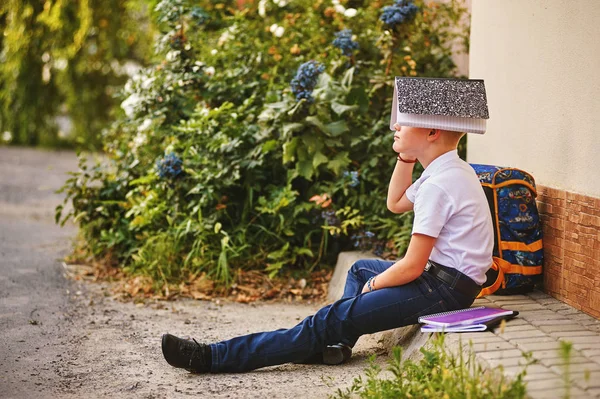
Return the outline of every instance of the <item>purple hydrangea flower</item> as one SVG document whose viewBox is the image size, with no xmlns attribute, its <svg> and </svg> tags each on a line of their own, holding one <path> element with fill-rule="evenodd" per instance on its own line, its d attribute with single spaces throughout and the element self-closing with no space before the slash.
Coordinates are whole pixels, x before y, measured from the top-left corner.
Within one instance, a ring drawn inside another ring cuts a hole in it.
<svg viewBox="0 0 600 399">
<path fill-rule="evenodd" d="M 342 50 L 344 55 L 350 57 L 353 51 L 359 48 L 359 44 L 352 40 L 352 31 L 349 29 L 345 29 L 335 34 L 336 38 L 332 44 L 336 47 Z"/>
<path fill-rule="evenodd" d="M 179 176 L 183 172 L 182 168 L 182 161 L 175 153 L 171 152 L 163 158 L 157 160 L 156 164 L 157 168 L 160 178 L 165 179 L 173 179 Z"/>
<path fill-rule="evenodd" d="M 387 25 L 392 29 L 401 24 L 405 22 L 411 21 L 415 16 L 419 8 L 409 0 L 396 0 L 394 5 L 384 7 L 380 19 Z"/>
<path fill-rule="evenodd" d="M 296 97 L 297 100 L 305 99 L 309 102 L 313 102 L 312 92 L 317 83 L 318 76 L 325 70 L 325 67 L 317 61 L 312 60 L 303 64 L 299 67 L 295 77 L 291 82 L 292 91 Z"/>
</svg>

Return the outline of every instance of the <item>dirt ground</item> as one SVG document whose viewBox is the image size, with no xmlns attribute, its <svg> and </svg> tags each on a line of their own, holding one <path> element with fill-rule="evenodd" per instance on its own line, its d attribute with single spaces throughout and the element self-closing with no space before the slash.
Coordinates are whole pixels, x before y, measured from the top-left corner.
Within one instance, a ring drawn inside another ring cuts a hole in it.
<svg viewBox="0 0 600 399">
<path fill-rule="evenodd" d="M 75 153 L 12 148 L 0 148 L 0 336 L 0 397 L 13 398 L 33 397 L 74 398 L 87 397 L 175 398 L 199 395 L 208 398 L 324 398 L 351 384 L 355 377 L 362 375 L 369 355 L 383 350 L 373 337 L 361 337 L 351 361 L 342 366 L 302 365 L 289 364 L 238 374 L 195 375 L 169 366 L 163 359 L 160 348 L 160 338 L 163 333 L 194 337 L 200 342 L 212 342 L 247 333 L 290 327 L 317 309 L 319 304 L 277 303 L 240 304 L 222 300 L 206 301 L 183 300 L 149 302 L 145 304 L 122 303 L 113 299 L 108 284 L 78 282 L 66 279 L 62 259 L 67 254 L 76 231 L 74 225 L 61 228 L 53 224 L 54 208 L 62 199 L 55 191 L 67 177 L 66 172 L 77 167 Z"/>
</svg>

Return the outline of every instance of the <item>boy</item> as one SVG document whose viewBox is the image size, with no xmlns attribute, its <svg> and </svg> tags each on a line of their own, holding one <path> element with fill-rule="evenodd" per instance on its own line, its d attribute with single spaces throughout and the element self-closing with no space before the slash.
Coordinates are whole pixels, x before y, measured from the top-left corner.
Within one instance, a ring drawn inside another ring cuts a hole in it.
<svg viewBox="0 0 600 399">
<path fill-rule="evenodd" d="M 342 299 L 324 307 L 292 328 L 246 335 L 213 344 L 207 345 L 165 334 L 162 339 L 162 353 L 170 365 L 194 372 L 241 372 L 289 362 L 321 362 L 327 364 L 339 364 L 351 357 L 351 349 L 361 335 L 418 323 L 419 316 L 470 307 L 486 279 L 485 273 L 492 264 L 493 230 L 491 217 L 485 195 L 473 169 L 458 157 L 457 146 L 463 134 L 455 130 L 483 133 L 487 116 L 487 105 L 482 80 L 396 78 L 392 116 L 394 135 L 393 149 L 397 154 L 397 161 L 388 189 L 387 206 L 394 214 L 413 210 L 415 215 L 411 239 L 405 256 L 396 262 L 379 260 L 359 260 L 349 270 Z M 425 167 L 422 175 L 412 184 L 412 171 L 417 160 Z"/>
</svg>

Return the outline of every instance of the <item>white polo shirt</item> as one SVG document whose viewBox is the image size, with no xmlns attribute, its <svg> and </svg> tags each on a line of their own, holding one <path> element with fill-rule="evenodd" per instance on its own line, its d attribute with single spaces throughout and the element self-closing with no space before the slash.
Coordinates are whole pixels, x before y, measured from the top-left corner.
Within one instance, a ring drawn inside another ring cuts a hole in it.
<svg viewBox="0 0 600 399">
<path fill-rule="evenodd" d="M 414 203 L 414 218 L 412 234 L 417 233 L 437 238 L 430 256 L 431 260 L 442 265 L 456 269 L 470 277 L 478 284 L 483 284 L 486 280 L 485 274 L 491 265 L 494 242 L 493 226 L 488 203 L 477 176 L 473 168 L 459 157 L 457 151 L 454 150 L 441 155 L 430 163 L 420 176 L 406 191 L 407 198 Z"/>
</svg>

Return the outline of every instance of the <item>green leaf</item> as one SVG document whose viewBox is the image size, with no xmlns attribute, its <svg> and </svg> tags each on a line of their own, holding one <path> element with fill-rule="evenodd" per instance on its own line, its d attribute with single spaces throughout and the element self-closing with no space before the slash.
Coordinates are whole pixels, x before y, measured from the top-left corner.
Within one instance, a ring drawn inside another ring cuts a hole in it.
<svg viewBox="0 0 600 399">
<path fill-rule="evenodd" d="M 335 156 L 333 160 L 329 161 L 328 165 L 327 166 L 337 175 L 339 175 L 341 171 L 347 167 L 347 166 L 351 161 L 348 156 L 348 152 L 344 151 L 339 153 Z"/>
<path fill-rule="evenodd" d="M 283 125 L 282 130 L 284 136 L 286 136 L 290 134 L 291 133 L 302 130 L 305 126 L 303 123 L 290 123 Z"/>
<path fill-rule="evenodd" d="M 262 147 L 262 151 L 263 153 L 267 153 L 273 150 L 278 147 L 278 141 L 276 140 L 269 140 L 265 142 Z"/>
<path fill-rule="evenodd" d="M 356 87 L 351 89 L 347 97 L 347 103 L 354 104 L 358 106 L 361 113 L 366 113 L 369 109 L 369 98 L 365 90 L 365 88 L 361 87 Z"/>
<path fill-rule="evenodd" d="M 297 255 L 306 255 L 312 258 L 314 258 L 314 253 L 308 248 L 299 248 L 295 251 Z"/>
<path fill-rule="evenodd" d="M 314 172 L 314 171 L 311 160 L 305 160 L 298 162 L 296 166 L 296 170 L 298 171 L 298 175 L 303 177 L 310 181 L 312 177 Z"/>
<path fill-rule="evenodd" d="M 265 271 L 269 272 L 269 278 L 272 278 L 276 276 L 281 268 L 285 265 L 286 262 L 277 262 L 269 264 L 266 266 Z"/>
<path fill-rule="evenodd" d="M 327 132 L 329 132 L 332 136 L 336 137 L 345 132 L 349 131 L 347 124 L 344 120 L 340 120 L 340 121 L 333 122 L 327 125 L 326 126 Z"/>
<path fill-rule="evenodd" d="M 321 131 L 324 132 L 326 132 L 326 128 L 324 124 L 320 121 L 318 117 L 314 116 L 309 116 L 304 120 L 310 124 L 316 127 Z"/>
<path fill-rule="evenodd" d="M 338 115 L 342 115 L 343 113 L 348 111 L 350 110 L 354 110 L 358 109 L 358 105 L 347 105 L 335 102 L 332 102 L 331 107 L 334 112 Z"/>
<path fill-rule="evenodd" d="M 148 174 L 150 175 L 143 176 L 137 179 L 135 179 L 129 182 L 129 185 L 133 186 L 143 184 L 148 184 L 158 179 L 157 175 L 155 174 Z"/>
<path fill-rule="evenodd" d="M 350 67 L 345 73 L 342 79 L 341 84 L 344 88 L 348 89 L 352 84 L 353 76 L 355 69 L 355 67 Z"/>
<path fill-rule="evenodd" d="M 299 138 L 295 137 L 292 140 L 283 144 L 283 163 L 285 164 L 294 160 L 296 150 Z"/>
<path fill-rule="evenodd" d="M 276 251 L 270 252 L 267 257 L 274 260 L 278 260 L 282 258 L 287 254 L 289 247 L 289 242 L 286 242 L 284 246 L 278 250 Z"/>
<path fill-rule="evenodd" d="M 320 151 L 316 153 L 315 154 L 313 158 L 312 165 L 315 169 L 320 165 L 324 163 L 328 162 L 328 158 Z"/>
</svg>

